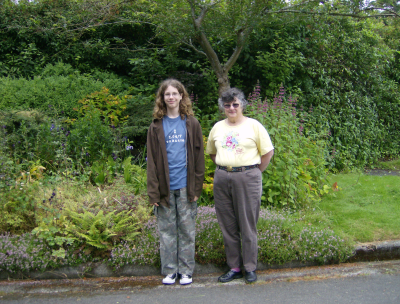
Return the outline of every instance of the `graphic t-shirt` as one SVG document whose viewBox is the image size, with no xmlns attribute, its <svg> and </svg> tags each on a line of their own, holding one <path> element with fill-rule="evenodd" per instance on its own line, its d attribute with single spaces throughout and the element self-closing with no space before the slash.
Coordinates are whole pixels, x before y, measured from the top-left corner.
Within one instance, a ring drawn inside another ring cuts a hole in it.
<svg viewBox="0 0 400 304">
<path fill-rule="evenodd" d="M 216 154 L 216 163 L 221 166 L 232 166 L 236 167 L 243 166 L 247 166 L 261 163 L 261 156 L 273 150 L 274 148 L 268 133 L 264 126 L 256 120 L 248 117 L 245 122 L 237 126 L 229 126 L 225 120 L 217 122 L 210 132 L 207 144 L 206 153 L 211 154 Z"/>
<path fill-rule="evenodd" d="M 165 137 L 166 146 L 169 169 L 170 185 L 170 190 L 175 190 L 183 188 L 187 186 L 186 147 L 186 117 L 183 121 L 179 115 L 177 118 L 170 118 L 167 116 L 163 116 L 163 126 Z"/>
</svg>

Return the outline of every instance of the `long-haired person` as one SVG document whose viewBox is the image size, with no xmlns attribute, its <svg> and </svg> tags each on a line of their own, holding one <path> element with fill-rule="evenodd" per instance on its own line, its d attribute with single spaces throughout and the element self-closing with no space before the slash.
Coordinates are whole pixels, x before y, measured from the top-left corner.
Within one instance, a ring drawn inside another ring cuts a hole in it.
<svg viewBox="0 0 400 304">
<path fill-rule="evenodd" d="M 161 272 L 165 276 L 163 284 L 174 284 L 176 279 L 180 277 L 180 284 L 184 285 L 192 283 L 192 276 L 195 264 L 194 258 L 195 252 L 195 219 L 197 212 L 197 201 L 202 191 L 205 168 L 203 141 L 201 126 L 193 114 L 191 103 L 187 92 L 182 83 L 174 79 L 167 79 L 161 83 L 157 93 L 153 115 L 154 119 L 149 128 L 147 138 L 147 188 L 150 204 L 154 205 L 154 212 L 157 217 L 160 240 Z"/>
</svg>

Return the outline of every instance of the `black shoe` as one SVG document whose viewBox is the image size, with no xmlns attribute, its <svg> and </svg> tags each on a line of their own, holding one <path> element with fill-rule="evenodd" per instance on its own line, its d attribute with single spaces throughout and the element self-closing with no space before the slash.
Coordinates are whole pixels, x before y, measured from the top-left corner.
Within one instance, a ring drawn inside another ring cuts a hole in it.
<svg viewBox="0 0 400 304">
<path fill-rule="evenodd" d="M 245 275 L 245 279 L 246 283 L 252 283 L 256 281 L 257 281 L 257 276 L 255 271 L 247 272 L 246 270 Z"/>
<path fill-rule="evenodd" d="M 238 279 L 243 277 L 243 274 L 241 272 L 237 272 L 230 270 L 218 278 L 218 281 L 224 283 L 229 282 L 235 279 Z"/>
</svg>

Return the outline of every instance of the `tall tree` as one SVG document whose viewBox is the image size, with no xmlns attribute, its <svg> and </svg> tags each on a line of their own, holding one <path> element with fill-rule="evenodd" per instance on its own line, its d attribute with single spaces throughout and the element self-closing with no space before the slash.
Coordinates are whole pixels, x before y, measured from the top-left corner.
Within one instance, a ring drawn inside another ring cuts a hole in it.
<svg viewBox="0 0 400 304">
<path fill-rule="evenodd" d="M 326 14 L 334 16 L 345 16 L 359 18 L 366 18 L 374 16 L 398 17 L 397 12 L 390 7 L 366 6 L 360 1 L 352 1 L 348 2 L 311 0 L 307 1 L 253 0 L 150 0 L 140 2 L 149 14 L 141 14 L 145 21 L 156 25 L 158 35 L 169 36 L 175 42 L 188 46 L 207 58 L 218 80 L 220 93 L 230 87 L 229 72 L 237 60 L 243 49 L 247 44 L 251 33 L 261 24 L 260 20 L 280 18 L 294 18 L 306 15 L 319 15 Z M 220 44 L 231 45 L 231 54 L 218 54 Z"/>
<path fill-rule="evenodd" d="M 220 93 L 230 87 L 229 72 L 236 62 L 242 51 L 248 44 L 252 31 L 268 20 L 301 18 L 306 15 L 321 15 L 344 16 L 357 18 L 384 17 L 399 17 L 395 0 L 379 0 L 368 5 L 359 0 L 344 1 L 306 0 L 294 0 L 289 2 L 280 0 L 130 0 L 42 0 L 38 2 L 43 8 L 43 16 L 32 16 L 30 20 L 29 29 L 35 28 L 39 31 L 58 31 L 61 37 L 81 36 L 90 31 L 94 30 L 98 27 L 111 24 L 148 24 L 154 27 L 156 34 L 166 39 L 171 43 L 189 47 L 205 57 L 208 61 L 217 78 Z M 121 38 L 119 46 L 135 50 L 135 46 L 126 46 Z M 12 29 L 24 30 L 16 21 Z M 148 41 L 154 43 L 153 36 Z M 46 11 L 46 7 L 55 9 Z M 226 49 L 230 49 L 230 53 L 226 53 Z M 396 5 L 391 5 L 391 1 Z"/>
</svg>

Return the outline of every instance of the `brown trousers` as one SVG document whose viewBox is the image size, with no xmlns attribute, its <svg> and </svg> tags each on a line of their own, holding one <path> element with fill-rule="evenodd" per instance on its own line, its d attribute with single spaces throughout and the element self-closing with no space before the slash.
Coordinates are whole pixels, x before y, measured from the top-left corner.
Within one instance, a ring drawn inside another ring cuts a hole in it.
<svg viewBox="0 0 400 304">
<path fill-rule="evenodd" d="M 223 236 L 227 263 L 230 268 L 238 268 L 243 264 L 245 270 L 249 272 L 255 270 L 257 265 L 258 243 L 257 245 L 257 224 L 260 209 L 262 188 L 262 176 L 261 171 L 257 168 L 241 172 L 227 172 L 217 168 L 214 177 L 214 194 L 215 206 L 217 217 Z"/>
</svg>

